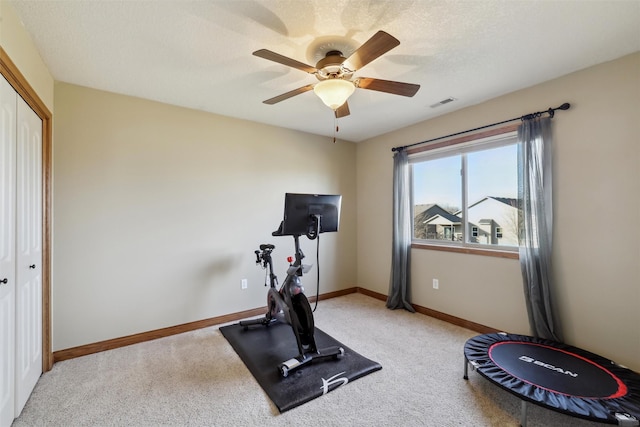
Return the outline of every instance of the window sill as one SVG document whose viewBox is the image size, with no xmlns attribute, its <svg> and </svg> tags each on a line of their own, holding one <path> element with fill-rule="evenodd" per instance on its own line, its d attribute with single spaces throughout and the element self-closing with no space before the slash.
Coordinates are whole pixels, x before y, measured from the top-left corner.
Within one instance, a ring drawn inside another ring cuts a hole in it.
<svg viewBox="0 0 640 427">
<path fill-rule="evenodd" d="M 519 253 L 516 251 L 510 251 L 490 249 L 484 249 L 465 246 L 465 247 L 460 246 L 460 247 L 440 245 L 424 243 L 411 243 L 411 249 L 420 249 L 442 251 L 475 255 L 487 256 L 511 259 L 519 259 Z"/>
</svg>

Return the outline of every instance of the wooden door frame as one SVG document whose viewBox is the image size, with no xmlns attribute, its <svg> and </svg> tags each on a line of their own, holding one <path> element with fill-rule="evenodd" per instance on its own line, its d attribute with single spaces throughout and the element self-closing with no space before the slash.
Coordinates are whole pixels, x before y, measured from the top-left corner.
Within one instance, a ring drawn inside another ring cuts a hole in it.
<svg viewBox="0 0 640 427">
<path fill-rule="evenodd" d="M 51 192 L 52 148 L 52 114 L 16 66 L 11 60 L 2 47 L 0 47 L 0 72 L 14 89 L 27 103 L 42 121 L 42 222 L 42 350 L 42 366 L 43 372 L 51 370 L 53 363 L 51 340 Z"/>
</svg>

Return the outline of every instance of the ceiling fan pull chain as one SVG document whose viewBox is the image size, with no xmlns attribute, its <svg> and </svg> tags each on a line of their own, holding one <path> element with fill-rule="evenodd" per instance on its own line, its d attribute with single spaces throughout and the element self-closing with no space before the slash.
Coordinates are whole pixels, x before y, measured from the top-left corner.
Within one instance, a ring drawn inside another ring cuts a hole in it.
<svg viewBox="0 0 640 427">
<path fill-rule="evenodd" d="M 335 131 L 334 129 L 333 141 L 334 145 L 336 142 L 336 135 L 339 130 L 338 124 L 338 120 L 337 115 L 334 115 Z"/>
</svg>

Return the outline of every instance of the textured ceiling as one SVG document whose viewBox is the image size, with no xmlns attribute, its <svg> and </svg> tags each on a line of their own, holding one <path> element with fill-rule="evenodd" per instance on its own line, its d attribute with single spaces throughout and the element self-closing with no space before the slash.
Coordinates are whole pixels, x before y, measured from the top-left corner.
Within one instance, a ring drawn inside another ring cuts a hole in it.
<svg viewBox="0 0 640 427">
<path fill-rule="evenodd" d="M 11 0 L 55 80 L 332 137 L 335 126 L 333 112 L 310 91 L 272 106 L 261 101 L 317 81 L 313 75 L 253 56 L 252 51 L 265 48 L 313 66 L 319 60 L 317 52 L 338 46 L 346 56 L 381 29 L 400 39 L 400 45 L 358 71 L 355 75 L 420 84 L 421 88 L 412 99 L 358 88 L 349 101 L 351 115 L 339 120 L 339 139 L 359 141 L 640 50 L 640 0 L 585 1 L 483 0 L 469 1 L 419 0 L 371 1 L 353 0 L 177 1 L 60 1 Z M 457 101 L 434 109 L 429 106 L 451 96 Z"/>
</svg>

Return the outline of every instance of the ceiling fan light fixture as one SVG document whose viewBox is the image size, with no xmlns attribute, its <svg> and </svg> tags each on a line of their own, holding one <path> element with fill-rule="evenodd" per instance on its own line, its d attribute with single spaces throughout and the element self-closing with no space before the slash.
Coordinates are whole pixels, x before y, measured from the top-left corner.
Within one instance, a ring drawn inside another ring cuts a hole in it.
<svg viewBox="0 0 640 427">
<path fill-rule="evenodd" d="M 314 87 L 314 92 L 323 102 L 326 105 L 333 110 L 335 110 L 342 106 L 353 93 L 355 91 L 355 87 L 353 83 L 347 80 L 339 79 L 329 79 L 318 82 Z"/>
</svg>

